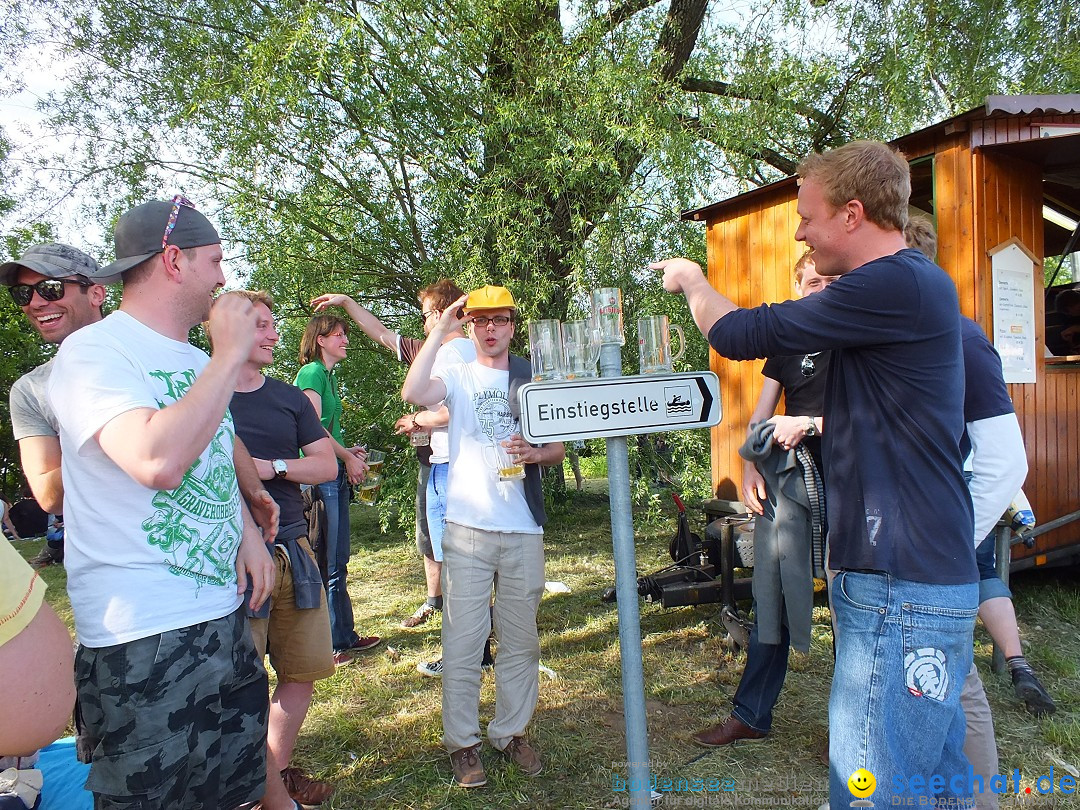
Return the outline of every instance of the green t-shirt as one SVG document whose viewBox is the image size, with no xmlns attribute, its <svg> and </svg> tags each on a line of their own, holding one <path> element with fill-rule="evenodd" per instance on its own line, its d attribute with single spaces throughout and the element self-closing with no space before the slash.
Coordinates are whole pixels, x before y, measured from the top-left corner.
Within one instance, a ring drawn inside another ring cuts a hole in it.
<svg viewBox="0 0 1080 810">
<path fill-rule="evenodd" d="M 300 369 L 293 384 L 302 390 L 312 390 L 319 394 L 321 401 L 321 423 L 340 444 L 345 445 L 342 429 L 342 405 L 337 380 L 333 370 L 329 370 L 319 361 L 313 361 Z"/>
</svg>

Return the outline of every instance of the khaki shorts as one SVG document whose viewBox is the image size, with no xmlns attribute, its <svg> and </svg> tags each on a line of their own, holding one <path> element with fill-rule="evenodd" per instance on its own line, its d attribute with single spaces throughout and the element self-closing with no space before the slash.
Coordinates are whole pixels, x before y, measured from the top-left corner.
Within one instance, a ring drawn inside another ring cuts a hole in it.
<svg viewBox="0 0 1080 810">
<path fill-rule="evenodd" d="M 270 597 L 271 605 L 269 619 L 249 619 L 252 634 L 260 659 L 268 652 L 279 682 L 311 682 L 331 676 L 335 672 L 330 625 L 325 593 L 321 591 L 319 608 L 297 609 L 294 598 L 291 561 L 284 547 L 275 545 L 276 583 Z M 314 560 L 314 555 L 305 538 L 300 538 L 296 544 Z"/>
</svg>

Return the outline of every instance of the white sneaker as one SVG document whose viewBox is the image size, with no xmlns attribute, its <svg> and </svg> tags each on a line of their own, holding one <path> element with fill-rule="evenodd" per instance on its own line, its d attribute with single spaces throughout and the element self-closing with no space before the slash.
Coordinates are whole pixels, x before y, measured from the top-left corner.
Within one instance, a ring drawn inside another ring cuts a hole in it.
<svg viewBox="0 0 1080 810">
<path fill-rule="evenodd" d="M 443 666 L 442 658 L 432 661 L 423 661 L 417 664 L 416 669 L 423 676 L 433 678 L 441 678 L 442 674 Z"/>
</svg>

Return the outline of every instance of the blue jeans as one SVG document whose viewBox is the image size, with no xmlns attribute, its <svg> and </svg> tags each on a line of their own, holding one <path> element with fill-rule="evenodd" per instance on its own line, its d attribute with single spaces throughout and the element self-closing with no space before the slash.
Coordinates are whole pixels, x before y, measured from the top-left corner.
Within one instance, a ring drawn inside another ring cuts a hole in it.
<svg viewBox="0 0 1080 810">
<path fill-rule="evenodd" d="M 772 721 L 772 711 L 777 701 L 785 680 L 790 642 L 786 620 L 781 610 L 781 634 L 780 643 L 775 645 L 762 644 L 759 640 L 756 620 L 751 630 L 744 670 L 734 696 L 732 714 L 742 722 L 755 730 L 765 733 L 770 732 Z"/>
<path fill-rule="evenodd" d="M 980 604 L 988 599 L 1002 597 L 1012 599 L 1011 590 L 998 575 L 996 564 L 996 543 L 995 532 L 991 532 L 976 548 L 976 560 L 980 578 L 979 586 L 980 592 Z"/>
<path fill-rule="evenodd" d="M 829 707 L 830 747 L 830 807 L 846 809 L 855 797 L 848 789 L 848 778 L 861 767 L 875 776 L 876 789 L 871 798 L 876 807 L 892 806 L 894 796 L 969 799 L 969 762 L 962 752 L 966 721 L 960 705 L 961 690 L 973 659 L 973 628 L 978 605 L 978 584 L 938 585 L 898 579 L 887 574 L 840 571 L 832 586 L 832 605 L 837 624 L 837 656 Z M 944 778 L 939 790 L 926 786 L 936 774 Z M 909 785 L 915 775 L 923 779 L 922 788 Z"/>
<path fill-rule="evenodd" d="M 432 559 L 441 563 L 443 556 L 442 543 L 445 530 L 445 522 L 447 503 L 447 493 L 448 463 L 433 463 L 430 468 L 430 474 L 428 479 L 426 497 L 426 513 L 428 533 L 431 542 L 432 554 Z"/>
<path fill-rule="evenodd" d="M 349 486 L 344 466 L 339 464 L 337 479 L 318 485 L 326 508 L 327 525 L 328 601 L 332 640 L 334 650 L 346 650 L 359 639 L 354 629 L 353 607 L 347 590 L 347 565 L 351 555 L 349 510 L 350 504 Z"/>
</svg>

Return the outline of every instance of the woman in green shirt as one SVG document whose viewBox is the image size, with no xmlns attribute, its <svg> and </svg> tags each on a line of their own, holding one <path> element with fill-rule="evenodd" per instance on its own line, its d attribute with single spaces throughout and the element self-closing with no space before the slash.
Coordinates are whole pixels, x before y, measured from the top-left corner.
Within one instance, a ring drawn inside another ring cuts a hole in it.
<svg viewBox="0 0 1080 810">
<path fill-rule="evenodd" d="M 311 318 L 301 339 L 300 360 L 303 365 L 294 382 L 310 400 L 331 440 L 338 460 L 338 474 L 335 479 L 319 485 L 327 516 L 328 599 L 335 663 L 345 663 L 350 652 L 375 647 L 382 640 L 377 636 L 360 637 L 354 627 L 353 607 L 347 591 L 347 565 L 350 555 L 349 486 L 363 481 L 366 471 L 364 450 L 358 446 L 346 447 L 341 429 L 342 407 L 338 383 L 333 368 L 346 357 L 348 343 L 348 322 L 336 316 L 321 314 Z"/>
</svg>

